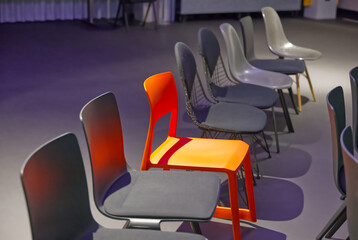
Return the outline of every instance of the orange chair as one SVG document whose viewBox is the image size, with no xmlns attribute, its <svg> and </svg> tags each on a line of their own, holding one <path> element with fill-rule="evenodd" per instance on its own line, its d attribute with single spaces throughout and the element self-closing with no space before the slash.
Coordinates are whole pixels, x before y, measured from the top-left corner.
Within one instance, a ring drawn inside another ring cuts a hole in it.
<svg viewBox="0 0 358 240">
<path fill-rule="evenodd" d="M 226 173 L 228 177 L 230 200 L 230 207 L 217 206 L 214 216 L 220 218 L 232 219 L 234 240 L 240 240 L 240 219 L 244 219 L 250 221 L 256 221 L 256 214 L 253 189 L 252 174 L 249 149 L 249 145 L 242 141 L 238 140 L 209 139 L 185 137 L 177 137 L 176 135 L 178 108 L 178 97 L 175 82 L 172 73 L 166 72 L 149 77 L 144 83 L 144 87 L 150 104 L 151 112 L 149 128 L 141 168 L 141 170 L 147 170 L 151 168 L 194 170 L 220 172 Z M 167 139 L 152 153 L 153 134 L 156 122 L 167 113 L 171 113 L 169 130 Z M 239 208 L 237 178 L 237 173 L 242 165 L 244 167 L 248 205 L 248 209 Z"/>
</svg>

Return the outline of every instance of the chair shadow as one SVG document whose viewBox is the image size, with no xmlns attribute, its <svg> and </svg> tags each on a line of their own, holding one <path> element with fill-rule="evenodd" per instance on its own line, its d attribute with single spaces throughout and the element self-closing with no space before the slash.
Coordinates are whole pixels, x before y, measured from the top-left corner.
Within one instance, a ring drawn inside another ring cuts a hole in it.
<svg viewBox="0 0 358 240">
<path fill-rule="evenodd" d="M 255 203 L 257 218 L 262 220 L 283 221 L 291 220 L 299 216 L 303 210 L 304 198 L 302 189 L 296 184 L 286 180 L 266 177 L 262 177 L 256 180 L 257 185 L 254 188 Z M 228 184 L 226 180 L 221 184 L 220 202 L 226 206 L 230 206 Z M 242 188 L 240 186 L 239 193 L 239 205 L 243 208 L 247 208 L 246 204 L 245 204 L 241 196 L 245 196 Z M 237 185 L 241 186 L 240 181 Z"/>
<path fill-rule="evenodd" d="M 243 225 L 242 223 L 240 228 L 241 232 L 241 236 L 243 240 L 255 240 L 259 239 L 272 240 L 284 240 L 287 238 L 285 234 L 249 223 L 245 222 Z M 231 224 L 222 223 L 216 222 L 207 222 L 205 223 L 200 223 L 200 227 L 204 236 L 209 239 L 231 240 L 233 239 L 232 226 Z M 176 230 L 179 232 L 186 232 L 193 233 L 189 223 L 185 222 Z"/>
<path fill-rule="evenodd" d="M 289 93 L 284 93 L 284 97 L 286 101 L 287 107 L 290 109 L 294 110 L 294 107 L 290 98 L 290 97 Z M 302 107 L 311 100 L 308 97 L 301 95 L 301 101 Z M 294 101 L 297 108 L 298 108 L 297 95 L 298 94 L 293 94 Z M 281 104 L 278 100 L 275 106 L 281 108 Z"/>
<path fill-rule="evenodd" d="M 258 156 L 258 162 L 261 173 L 266 176 L 270 176 L 282 178 L 296 178 L 302 176 L 306 174 L 310 168 L 312 163 L 312 156 L 306 152 L 300 149 L 291 147 L 287 147 L 281 146 L 280 149 L 281 150 L 279 154 L 272 153 L 272 158 L 266 158 L 262 159 Z"/>
</svg>

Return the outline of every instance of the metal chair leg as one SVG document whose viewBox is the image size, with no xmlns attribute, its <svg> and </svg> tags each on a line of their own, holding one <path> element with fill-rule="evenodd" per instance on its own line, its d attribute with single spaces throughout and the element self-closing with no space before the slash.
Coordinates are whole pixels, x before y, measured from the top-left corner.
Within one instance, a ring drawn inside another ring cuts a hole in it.
<svg viewBox="0 0 358 240">
<path fill-rule="evenodd" d="M 298 116 L 299 112 L 294 101 L 292 88 L 291 87 L 288 89 L 291 101 L 295 111 Z"/>
<path fill-rule="evenodd" d="M 190 222 L 190 225 L 193 231 L 198 234 L 202 235 L 202 230 L 201 232 L 200 226 L 198 222 Z"/>
<path fill-rule="evenodd" d="M 321 240 L 323 237 L 328 235 L 329 232 L 330 236 L 329 238 L 334 234 L 343 223 L 344 222 L 346 218 L 346 206 L 345 201 L 336 212 L 330 219 L 328 222 L 319 234 L 317 235 L 316 240 Z M 338 225 L 337 223 L 338 221 Z"/>
<path fill-rule="evenodd" d="M 119 17 L 120 11 L 123 6 L 123 0 L 120 0 L 119 3 L 117 11 L 115 20 L 114 25 L 115 26 L 116 26 L 119 19 Z M 123 13 L 124 15 L 124 12 Z"/>
<path fill-rule="evenodd" d="M 280 151 L 279 142 L 278 138 L 277 127 L 275 113 L 274 107 L 273 105 L 272 110 L 273 120 L 274 130 L 276 145 L 276 149 L 278 154 Z"/>
<path fill-rule="evenodd" d="M 283 94 L 282 89 L 277 89 L 277 90 L 279 94 L 280 100 L 283 110 L 286 122 L 289 132 L 294 132 L 294 130 L 289 113 L 287 107 L 285 99 Z"/>
<path fill-rule="evenodd" d="M 152 2 L 151 2 L 149 3 L 148 4 L 148 5 L 144 19 L 142 23 L 142 27 L 144 27 L 146 23 L 146 21 L 150 8 L 150 7 L 152 4 Z"/>
</svg>

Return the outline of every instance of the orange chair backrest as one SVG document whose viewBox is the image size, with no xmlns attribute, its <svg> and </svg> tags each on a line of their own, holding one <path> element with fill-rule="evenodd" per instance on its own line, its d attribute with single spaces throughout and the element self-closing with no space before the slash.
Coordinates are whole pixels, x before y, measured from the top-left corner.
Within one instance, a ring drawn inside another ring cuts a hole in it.
<svg viewBox="0 0 358 240">
<path fill-rule="evenodd" d="M 169 129 L 168 136 L 175 137 L 176 135 L 177 120 L 178 110 L 178 99 L 177 90 L 172 72 L 165 72 L 150 77 L 145 80 L 144 84 L 144 88 L 146 92 L 149 101 L 151 112 L 150 116 L 150 120 L 146 143 L 142 163 L 141 170 L 147 170 L 147 163 L 149 162 L 150 158 L 151 151 L 153 138 L 154 128 L 157 121 L 166 114 L 171 113 L 170 124 Z"/>
</svg>

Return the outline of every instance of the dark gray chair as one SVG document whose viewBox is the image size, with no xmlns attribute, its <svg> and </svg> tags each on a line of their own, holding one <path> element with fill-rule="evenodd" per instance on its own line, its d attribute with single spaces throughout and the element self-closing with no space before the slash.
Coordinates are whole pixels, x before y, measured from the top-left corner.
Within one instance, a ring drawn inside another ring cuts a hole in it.
<svg viewBox="0 0 358 240">
<path fill-rule="evenodd" d="M 257 175 L 259 176 L 259 172 L 254 143 L 259 143 L 267 153 L 271 156 L 266 140 L 265 135 L 263 131 L 267 122 L 266 114 L 260 109 L 246 104 L 236 103 L 231 103 L 219 101 L 212 99 L 206 94 L 199 76 L 197 70 L 195 59 L 189 47 L 180 41 L 175 46 L 175 54 L 177 63 L 184 89 L 186 100 L 186 106 L 188 114 L 192 120 L 202 131 L 202 137 L 218 138 L 221 133 L 232 139 L 242 138 L 242 134 L 246 134 L 250 136 L 249 144 L 254 155 Z M 256 134 L 262 134 L 265 145 L 257 138 Z"/>
<path fill-rule="evenodd" d="M 233 80 L 229 77 L 221 56 L 220 45 L 214 33 L 210 30 L 206 28 L 200 28 L 198 32 L 198 36 L 199 54 L 201 55 L 205 72 L 208 90 L 212 97 L 220 101 L 226 102 L 241 103 L 251 105 L 261 109 L 271 108 L 272 110 L 273 121 L 277 152 L 280 152 L 277 131 L 274 107 L 279 97 L 277 92 L 274 90 L 266 87 L 250 84 L 241 83 Z"/>
<path fill-rule="evenodd" d="M 349 239 L 355 240 L 358 239 L 358 230 L 357 226 L 358 220 L 358 159 L 354 155 L 353 151 L 354 147 L 352 130 L 350 126 L 347 126 L 342 132 L 340 139 L 343 157 L 344 167 L 345 165 L 346 188 L 347 192 L 345 201 L 347 206 L 347 221 L 348 225 Z"/>
<path fill-rule="evenodd" d="M 209 221 L 213 215 L 216 208 L 220 189 L 220 179 L 214 174 L 203 172 L 152 171 L 137 171 L 130 168 L 126 161 L 124 153 L 122 129 L 120 117 L 115 97 L 112 93 L 105 93 L 86 104 L 81 111 L 80 116 L 88 145 L 91 162 L 93 182 L 93 190 L 95 203 L 100 212 L 111 218 L 128 220 L 127 228 L 141 228 L 160 229 L 161 221 L 189 221 L 194 222 Z"/>
<path fill-rule="evenodd" d="M 144 19 L 142 23 L 143 28 L 145 26 L 147 17 L 151 6 L 152 6 L 154 15 L 155 24 L 155 28 L 157 28 L 157 16 L 156 12 L 155 3 L 157 0 L 119 0 L 119 3 L 117 11 L 114 25 L 116 26 L 119 19 L 121 10 L 122 10 L 122 15 L 123 15 L 126 28 L 128 29 L 128 10 L 129 10 L 128 6 L 141 3 L 148 3 L 148 5 Z"/>
<path fill-rule="evenodd" d="M 358 151 L 358 108 L 357 110 L 358 104 L 358 82 L 357 84 L 358 78 L 358 67 L 354 67 L 350 72 L 351 91 L 352 99 L 352 112 L 353 120 L 352 124 L 354 137 L 354 145 L 355 151 Z"/>
<path fill-rule="evenodd" d="M 289 75 L 296 75 L 296 83 L 297 89 L 299 110 L 301 111 L 301 101 L 299 79 L 299 75 L 304 73 L 305 69 L 305 63 L 303 60 L 295 59 L 259 59 L 256 57 L 254 45 L 254 28 L 252 19 L 249 15 L 240 19 L 241 31 L 242 31 L 243 43 L 245 55 L 250 64 L 255 67 L 269 71 L 277 72 Z M 298 113 L 297 108 L 295 108 L 296 113 Z"/>
<path fill-rule="evenodd" d="M 340 139 L 341 134 L 346 125 L 345 106 L 343 91 L 342 87 L 336 87 L 328 93 L 326 100 L 327 104 L 331 128 L 333 160 L 333 167 L 334 181 L 337 188 L 341 195 L 342 200 L 346 197 L 346 185 L 342 155 Z M 331 238 L 334 234 L 346 220 L 346 205 L 344 201 L 343 203 L 333 216 L 331 218 L 315 239 L 321 239 L 325 236 L 327 238 Z"/>
<path fill-rule="evenodd" d="M 68 133 L 48 142 L 35 151 L 26 161 L 21 170 L 21 178 L 28 209 L 33 240 L 70 240 L 74 239 L 83 240 L 136 240 L 140 239 L 151 240 L 180 240 L 205 240 L 205 238 L 199 235 L 180 233 L 173 233 L 156 231 L 123 229 L 106 229 L 99 227 L 93 218 L 90 209 L 86 176 L 80 151 L 77 140 L 74 134 Z"/>
</svg>

